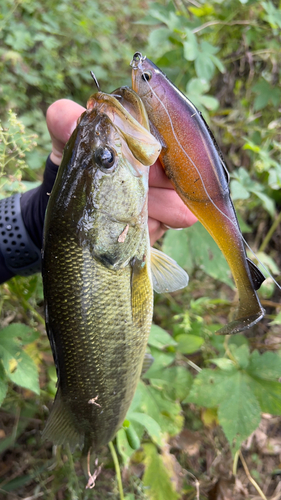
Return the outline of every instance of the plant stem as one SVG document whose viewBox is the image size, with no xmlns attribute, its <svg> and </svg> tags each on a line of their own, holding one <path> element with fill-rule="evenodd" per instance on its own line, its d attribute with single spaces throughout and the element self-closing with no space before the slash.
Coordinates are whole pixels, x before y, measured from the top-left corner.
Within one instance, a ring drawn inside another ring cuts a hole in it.
<svg viewBox="0 0 281 500">
<path fill-rule="evenodd" d="M 22 297 L 21 296 L 21 300 L 23 304 L 26 309 L 29 309 L 39 322 L 43 325 L 45 325 L 45 321 L 44 319 L 36 310 L 27 300 Z"/>
<path fill-rule="evenodd" d="M 117 481 L 118 485 L 119 492 L 120 496 L 120 500 L 124 500 L 124 496 L 122 482 L 121 473 L 118 458 L 113 444 L 111 440 L 108 445 L 112 456 L 115 468 Z"/>
<path fill-rule="evenodd" d="M 263 252 L 267 246 L 270 240 L 276 229 L 281 221 L 281 211 L 278 216 L 274 221 L 271 227 L 265 237 L 259 249 L 259 252 Z"/>
<path fill-rule="evenodd" d="M 73 458 L 69 445 L 66 446 L 66 451 L 70 467 L 72 474 L 73 472 L 73 477 L 74 481 L 73 481 L 76 491 L 77 495 L 75 500 L 78 500 L 79 484 L 77 475 L 75 469 Z"/>
<path fill-rule="evenodd" d="M 244 469 L 247 477 L 248 479 L 253 485 L 263 500 L 267 500 L 267 498 L 266 497 L 262 491 L 259 486 L 253 478 L 250 473 L 248 467 L 242 454 L 241 449 L 239 452 L 239 456 L 240 458 Z"/>
</svg>

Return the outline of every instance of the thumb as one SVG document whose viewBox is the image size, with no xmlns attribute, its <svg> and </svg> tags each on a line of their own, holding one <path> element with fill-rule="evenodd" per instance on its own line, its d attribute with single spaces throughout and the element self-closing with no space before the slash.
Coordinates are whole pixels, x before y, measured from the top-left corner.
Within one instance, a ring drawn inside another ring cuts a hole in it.
<svg viewBox="0 0 281 500">
<path fill-rule="evenodd" d="M 73 101 L 66 99 L 62 99 L 53 103 L 47 110 L 46 119 L 47 125 L 52 141 L 52 148 L 51 159 L 54 163 L 59 165 L 61 161 L 64 147 L 76 126 L 77 120 L 85 110 L 85 108 Z"/>
</svg>

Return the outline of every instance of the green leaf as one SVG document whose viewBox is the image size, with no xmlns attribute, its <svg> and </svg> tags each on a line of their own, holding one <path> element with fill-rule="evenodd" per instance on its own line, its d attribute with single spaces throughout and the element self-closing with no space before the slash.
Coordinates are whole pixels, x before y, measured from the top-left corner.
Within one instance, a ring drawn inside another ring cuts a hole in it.
<svg viewBox="0 0 281 500">
<path fill-rule="evenodd" d="M 151 384 L 157 387 L 165 389 L 169 397 L 174 400 L 183 400 L 187 395 L 192 385 L 193 381 L 192 375 L 190 373 L 186 368 L 179 366 L 174 366 L 172 367 L 166 368 L 158 371 L 150 378 Z"/>
<path fill-rule="evenodd" d="M 170 334 L 160 327 L 158 325 L 152 324 L 150 333 L 148 341 L 148 344 L 153 347 L 160 349 L 164 348 L 168 346 L 175 346 L 178 344 L 177 343 Z"/>
<path fill-rule="evenodd" d="M 193 385 L 189 394 L 183 403 L 187 403 L 191 402 L 201 406 L 212 408 L 220 404 L 223 400 L 229 396 L 229 385 L 231 385 L 232 378 L 236 375 L 237 371 L 234 366 L 233 370 L 228 372 L 219 370 L 203 369 L 195 378 Z"/>
<path fill-rule="evenodd" d="M 35 330 L 28 326 L 22 323 L 12 323 L 1 330 L 0 339 L 0 344 L 3 339 L 9 340 L 20 343 L 20 345 L 24 345 L 32 342 L 37 339 L 39 334 Z"/>
<path fill-rule="evenodd" d="M 242 443 L 258 426 L 260 422 L 260 417 L 261 409 L 256 397 L 249 384 L 247 375 L 240 371 L 236 371 L 231 378 L 228 378 L 224 386 L 224 390 L 228 390 L 228 396 L 224 398 L 224 399 L 219 406 L 218 413 L 219 422 L 222 427 L 231 447 L 231 449 L 233 456 L 240 447 Z"/>
<path fill-rule="evenodd" d="M 186 60 L 191 61 L 195 60 L 197 56 L 199 51 L 198 46 L 197 39 L 195 35 L 191 30 L 187 29 L 185 31 L 187 39 L 183 43 L 183 50 L 184 56 Z"/>
<path fill-rule="evenodd" d="M 0 361 L 0 407 L 3 401 L 6 396 L 7 391 L 8 387 L 6 376 L 2 363 Z"/>
<path fill-rule="evenodd" d="M 179 231 L 175 231 L 171 230 L 166 233 L 162 250 L 176 260 L 181 266 L 186 268 L 190 272 L 198 266 L 215 279 L 217 279 L 227 284 L 233 288 L 233 283 L 229 276 L 230 272 L 229 267 L 222 253 L 213 239 L 201 224 L 198 222 L 189 228 Z M 180 262 L 176 257 L 181 257 Z"/>
<path fill-rule="evenodd" d="M 254 190 L 251 190 L 253 194 L 255 194 L 262 202 L 263 207 L 267 210 L 272 217 L 274 217 L 275 211 L 275 203 L 270 197 L 265 194 L 253 189 Z"/>
<path fill-rule="evenodd" d="M 232 371 L 235 365 L 234 365 L 233 361 L 227 358 L 217 358 L 208 360 L 217 366 L 222 370 L 228 371 Z"/>
<path fill-rule="evenodd" d="M 250 356 L 250 362 L 248 367 L 247 372 L 253 376 L 261 377 L 261 373 L 264 379 L 275 380 L 279 379 L 280 375 L 281 359 L 281 355 L 280 351 L 276 353 L 270 352 L 266 352 L 261 354 L 255 349 Z"/>
<path fill-rule="evenodd" d="M 200 52 L 197 57 L 195 61 L 195 68 L 198 78 L 205 80 L 210 81 L 214 74 L 215 68 L 213 61 L 210 58 L 208 54 Z"/>
<path fill-rule="evenodd" d="M 195 352 L 199 350 L 200 348 L 204 343 L 204 339 L 196 335 L 188 334 L 181 334 L 176 337 L 176 342 L 177 340 L 178 344 L 177 350 L 180 352 L 184 354 L 190 354 Z"/>
<path fill-rule="evenodd" d="M 260 405 L 262 411 L 266 413 L 270 413 L 274 415 L 281 415 L 281 383 L 270 380 L 266 380 L 260 377 L 254 377 L 249 378 L 249 383 Z"/>
<path fill-rule="evenodd" d="M 124 464 L 128 463 L 131 456 L 135 451 L 135 450 L 131 448 L 128 442 L 127 436 L 124 428 L 121 428 L 118 432 L 116 436 L 116 440 L 117 448 L 119 453 L 122 457 Z"/>
<path fill-rule="evenodd" d="M 160 57 L 172 47 L 171 43 L 169 39 L 172 34 L 172 33 L 168 28 L 162 27 L 154 30 L 150 32 L 148 40 L 149 40 L 149 47 L 151 51 L 157 51 L 157 57 Z"/>
<path fill-rule="evenodd" d="M 174 489 L 166 467 L 163 462 L 161 455 L 158 454 L 157 449 L 154 444 L 144 444 L 143 447 L 145 455 L 145 472 L 143 478 L 143 482 L 146 488 L 146 494 L 150 500 L 175 500 L 179 499 L 179 495 Z"/>
<path fill-rule="evenodd" d="M 136 412 L 131 412 L 129 411 L 127 416 L 131 422 L 136 422 L 144 427 L 152 439 L 154 439 L 157 443 L 157 444 L 161 445 L 161 429 L 158 423 L 149 415 L 144 413 Z"/>
<path fill-rule="evenodd" d="M 236 361 L 240 368 L 245 368 L 248 366 L 249 362 L 249 348 L 246 344 L 239 346 L 229 343 L 229 348 L 235 360 Z"/>
<path fill-rule="evenodd" d="M 237 180 L 231 180 L 230 185 L 231 195 L 233 202 L 234 200 L 243 199 L 248 199 L 250 196 L 250 194 L 248 190 Z"/>
<path fill-rule="evenodd" d="M 40 393 L 38 371 L 34 362 L 23 349 L 23 345 L 37 337 L 37 333 L 30 328 L 23 324 L 11 324 L 3 329 L 1 332 L 0 341 L 0 354 L 6 374 L 13 383 L 31 390 L 38 394 Z"/>
<path fill-rule="evenodd" d="M 274 320 L 269 323 L 271 325 L 277 325 L 275 324 L 280 325 L 281 323 L 281 310 L 277 315 Z"/>
<path fill-rule="evenodd" d="M 169 365 L 174 361 L 175 357 L 175 353 L 171 352 L 164 352 L 152 347 L 151 346 L 150 350 L 154 360 L 152 364 L 148 370 L 144 373 L 143 378 L 148 379 L 152 378 L 153 377 L 155 372 L 157 372 L 165 367 Z"/>
<path fill-rule="evenodd" d="M 141 395 L 141 402 L 138 409 L 152 417 L 159 425 L 163 433 L 168 432 L 171 436 L 175 435 L 181 431 L 183 424 L 183 418 L 181 414 L 181 405 L 170 400 L 163 392 L 144 384 L 143 382 L 139 382 L 138 386 L 138 390 Z"/>
</svg>

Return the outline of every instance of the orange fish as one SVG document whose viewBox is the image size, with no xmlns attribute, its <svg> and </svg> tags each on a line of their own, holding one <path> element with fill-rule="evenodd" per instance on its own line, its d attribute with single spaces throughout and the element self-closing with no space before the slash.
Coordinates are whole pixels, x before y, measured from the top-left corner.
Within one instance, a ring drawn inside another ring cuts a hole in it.
<svg viewBox="0 0 281 500">
<path fill-rule="evenodd" d="M 151 131 L 162 145 L 162 150 L 159 157 L 166 174 L 171 181 L 176 191 L 187 206 L 203 225 L 216 242 L 227 260 L 239 293 L 239 305 L 233 320 L 219 330 L 219 334 L 232 334 L 251 327 L 263 318 L 264 312 L 256 292 L 265 278 L 255 264 L 247 258 L 241 233 L 232 201 L 230 197 L 229 184 L 229 177 L 220 151 L 208 127 L 201 114 L 193 104 L 173 84 L 154 63 L 138 52 L 133 56 L 132 65 L 132 87 L 142 99 L 148 115 L 151 126 Z"/>
</svg>

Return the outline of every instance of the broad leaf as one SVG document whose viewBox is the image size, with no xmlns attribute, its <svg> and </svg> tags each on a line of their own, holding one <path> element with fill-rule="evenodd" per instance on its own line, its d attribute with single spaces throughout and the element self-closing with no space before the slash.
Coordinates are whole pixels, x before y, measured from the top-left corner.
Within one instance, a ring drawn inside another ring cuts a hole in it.
<svg viewBox="0 0 281 500">
<path fill-rule="evenodd" d="M 237 371 L 231 379 L 228 379 L 225 389 L 228 387 L 228 396 L 219 404 L 218 415 L 219 421 L 231 446 L 231 450 L 233 454 L 239 449 L 242 443 L 259 425 L 261 409 L 255 396 L 249 384 L 247 375 L 240 371 Z"/>
<path fill-rule="evenodd" d="M 176 400 L 182 401 L 188 394 L 193 382 L 193 378 L 189 371 L 185 368 L 181 366 L 172 366 L 158 371 L 153 374 L 153 377 L 150 378 L 151 384 L 156 387 L 164 388 L 168 395 L 171 399 Z"/>
<path fill-rule="evenodd" d="M 190 272 L 197 267 L 199 267 L 212 277 L 221 281 L 233 287 L 233 283 L 230 277 L 230 272 L 229 267 L 222 253 L 215 242 L 204 227 L 198 222 L 190 228 L 178 232 L 171 230 L 166 233 L 162 250 L 176 260 L 181 266 L 186 268 Z"/>
<path fill-rule="evenodd" d="M 177 350 L 182 353 L 185 354 L 190 354 L 195 352 L 199 350 L 200 348 L 204 343 L 204 339 L 201 337 L 196 335 L 188 334 L 179 334 L 181 335 L 177 335 L 176 340 L 178 344 Z"/>
<path fill-rule="evenodd" d="M 151 416 L 159 425 L 163 433 L 167 432 L 171 435 L 176 435 L 181 431 L 183 424 L 183 418 L 181 414 L 181 406 L 168 398 L 162 391 L 160 391 L 153 387 L 146 385 L 141 381 L 138 385 L 138 390 L 141 395 L 141 402 L 139 406 L 139 410 Z"/>
<path fill-rule="evenodd" d="M 34 362 L 23 349 L 23 345 L 37 337 L 37 333 L 30 328 L 23 324 L 12 324 L 1 330 L 0 341 L 0 357 L 2 360 L 5 371 L 10 380 L 20 386 L 31 390 L 38 394 L 40 393 L 39 384 L 39 380 L 37 368 Z"/>
<path fill-rule="evenodd" d="M 143 482 L 146 487 L 146 494 L 150 500 L 175 500 L 179 499 L 179 494 L 174 490 L 173 485 L 169 476 L 167 469 L 164 464 L 161 455 L 158 454 L 157 449 L 154 444 L 144 444 L 143 447 L 145 455 L 145 472 L 143 478 Z"/>
<path fill-rule="evenodd" d="M 149 334 L 148 344 L 159 349 L 169 346 L 175 346 L 178 344 L 177 343 L 170 334 L 163 329 L 157 325 L 153 324 L 151 327 L 150 336 Z"/>
</svg>

